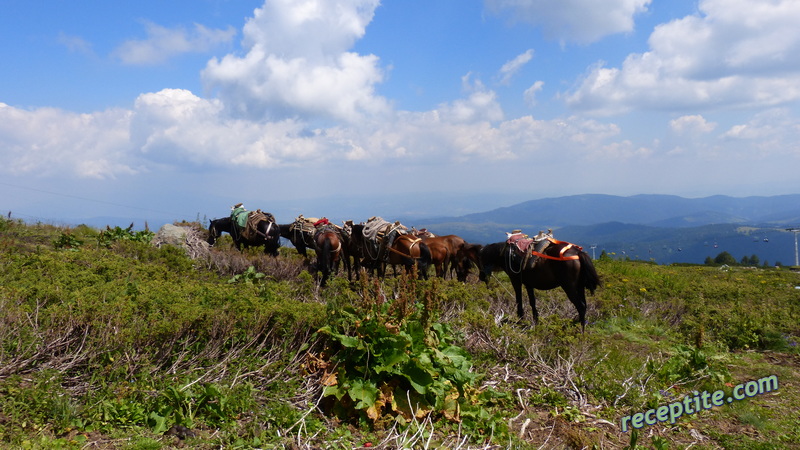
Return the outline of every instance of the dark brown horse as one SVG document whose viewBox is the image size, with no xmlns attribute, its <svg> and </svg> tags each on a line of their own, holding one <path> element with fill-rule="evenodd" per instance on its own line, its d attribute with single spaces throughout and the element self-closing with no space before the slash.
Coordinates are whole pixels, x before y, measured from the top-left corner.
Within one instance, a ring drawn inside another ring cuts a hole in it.
<svg viewBox="0 0 800 450">
<path fill-rule="evenodd" d="M 481 260 L 481 256 L 484 246 L 479 244 L 465 243 L 460 250 L 457 256 L 458 263 L 456 269 L 458 280 L 464 282 L 466 281 L 470 270 L 473 265 L 478 266 L 478 274 L 481 281 L 488 283 L 488 275 L 495 271 L 499 271 L 503 268 L 494 268 L 488 261 L 489 268 L 484 271 L 484 264 Z M 490 244 L 485 247 L 487 248 L 493 246 L 501 246 L 506 244 L 504 243 Z"/>
<path fill-rule="evenodd" d="M 355 224 L 352 220 L 344 221 L 344 225 L 341 230 L 340 234 L 344 247 L 344 252 L 343 256 L 348 273 L 348 280 L 352 282 L 352 275 L 354 272 L 357 276 L 362 266 L 365 254 L 364 249 L 364 237 L 363 232 L 364 224 Z"/>
<path fill-rule="evenodd" d="M 234 224 L 230 217 L 210 220 L 208 242 L 212 246 L 224 231 L 229 233 L 233 240 L 235 247 L 239 250 L 253 246 L 264 246 L 265 253 L 274 256 L 278 256 L 278 250 L 280 246 L 280 236 L 278 226 L 273 220 L 263 220 L 259 222 L 256 228 L 256 235 L 250 239 L 245 238 L 242 233 L 243 231 L 238 225 Z"/>
<path fill-rule="evenodd" d="M 387 247 L 386 262 L 392 265 L 403 265 L 408 273 L 416 265 L 421 278 L 427 279 L 428 266 L 431 264 L 431 251 L 422 239 L 409 234 L 403 234 L 394 239 L 391 246 Z M 381 275 L 385 275 L 385 263 L 381 269 Z"/>
<path fill-rule="evenodd" d="M 522 300 L 522 285 L 526 288 L 535 324 L 539 321 L 534 289 L 547 290 L 561 287 L 578 312 L 578 320 L 584 330 L 586 323 L 586 288 L 593 294 L 596 288 L 600 286 L 601 282 L 589 255 L 579 247 L 565 242 L 556 241 L 544 249 L 539 256 L 535 254 L 527 258 L 517 253 L 511 246 L 503 242 L 482 246 L 470 246 L 462 252 L 478 265 L 480 272 L 480 279 L 488 283 L 488 278 L 493 271 L 504 270 L 509 277 L 515 292 L 518 318 L 524 319 L 524 312 Z"/>
<path fill-rule="evenodd" d="M 340 261 L 344 252 L 342 241 L 338 232 L 333 226 L 326 226 L 319 229 L 315 234 L 314 239 L 315 249 L 317 257 L 317 268 L 322 274 L 320 284 L 323 288 L 331 274 L 336 272 Z"/>
</svg>

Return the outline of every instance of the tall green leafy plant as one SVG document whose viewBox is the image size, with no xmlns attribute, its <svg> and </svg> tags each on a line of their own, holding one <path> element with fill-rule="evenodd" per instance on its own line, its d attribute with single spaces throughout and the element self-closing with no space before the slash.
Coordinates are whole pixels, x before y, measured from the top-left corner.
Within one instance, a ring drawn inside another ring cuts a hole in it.
<svg viewBox="0 0 800 450">
<path fill-rule="evenodd" d="M 329 338 L 329 346 L 316 361 L 322 372 L 323 396 L 329 409 L 341 417 L 355 418 L 376 425 L 386 420 L 397 419 L 401 424 L 433 414 L 438 414 L 454 422 L 484 420 L 493 416 L 486 409 L 496 394 L 482 391 L 476 387 L 478 375 L 472 371 L 471 355 L 456 344 L 456 336 L 449 326 L 435 322 L 438 287 L 437 280 L 424 287 L 413 278 L 400 278 L 392 299 L 388 299 L 378 281 L 369 282 L 362 280 L 360 302 L 348 305 L 329 302 L 329 323 L 318 331 Z"/>
<path fill-rule="evenodd" d="M 122 240 L 127 240 L 131 241 L 149 243 L 156 234 L 149 230 L 133 231 L 133 223 L 130 226 L 124 229 L 118 226 L 114 227 L 115 228 L 108 227 L 98 235 L 98 244 L 103 247 L 110 247 L 114 242 Z"/>
</svg>

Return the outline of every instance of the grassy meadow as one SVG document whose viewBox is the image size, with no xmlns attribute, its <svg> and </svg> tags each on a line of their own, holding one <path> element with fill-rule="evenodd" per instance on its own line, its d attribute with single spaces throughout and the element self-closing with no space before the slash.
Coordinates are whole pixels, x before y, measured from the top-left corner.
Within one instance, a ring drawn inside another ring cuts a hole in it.
<svg viewBox="0 0 800 450">
<path fill-rule="evenodd" d="M 384 281 L 362 276 L 351 282 L 341 272 L 321 290 L 307 262 L 290 247 L 275 259 L 252 249 L 240 254 L 225 237 L 214 249 L 194 252 L 167 245 L 153 246 L 151 232 L 116 229 L 70 228 L 0 219 L 0 448 L 47 449 L 285 448 L 296 449 L 407 448 L 498 449 L 502 448 L 635 449 L 797 448 L 800 441 L 800 288 L 800 274 L 789 269 L 661 265 L 604 258 L 594 262 L 604 285 L 590 298 L 586 333 L 573 323 L 575 309 L 560 290 L 537 291 L 541 321 L 536 327 L 516 321 L 513 292 L 506 276 L 497 273 L 486 286 L 473 274 L 468 282 L 389 275 Z M 754 395 L 682 415 L 623 431 L 622 419 L 721 390 L 731 398 L 740 384 Z M 775 375 L 779 388 L 757 393 L 746 383 Z M 199 236 L 204 232 L 197 224 L 183 224 Z"/>
</svg>

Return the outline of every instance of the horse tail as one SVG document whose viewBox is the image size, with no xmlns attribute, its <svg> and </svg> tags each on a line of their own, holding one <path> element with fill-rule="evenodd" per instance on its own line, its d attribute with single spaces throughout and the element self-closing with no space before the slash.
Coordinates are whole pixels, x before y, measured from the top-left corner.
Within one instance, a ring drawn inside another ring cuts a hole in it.
<svg viewBox="0 0 800 450">
<path fill-rule="evenodd" d="M 593 294 L 597 287 L 603 285 L 592 262 L 591 258 L 586 252 L 582 251 L 579 253 L 580 267 L 580 277 L 585 287 Z"/>
<path fill-rule="evenodd" d="M 418 259 L 419 261 L 419 268 L 422 273 L 427 273 L 428 268 L 432 260 L 431 252 L 428 246 L 424 242 L 420 242 L 419 244 L 420 255 Z"/>
<path fill-rule="evenodd" d="M 324 236 L 324 238 L 322 246 L 322 250 L 320 258 L 320 264 L 323 275 L 327 275 L 331 272 L 332 258 L 331 240 L 328 236 Z"/>
</svg>

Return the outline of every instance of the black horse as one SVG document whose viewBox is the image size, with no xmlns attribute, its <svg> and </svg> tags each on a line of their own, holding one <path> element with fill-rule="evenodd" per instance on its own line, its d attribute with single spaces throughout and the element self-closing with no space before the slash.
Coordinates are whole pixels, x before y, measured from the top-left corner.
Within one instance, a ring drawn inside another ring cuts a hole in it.
<svg viewBox="0 0 800 450">
<path fill-rule="evenodd" d="M 309 232 L 305 231 L 300 227 L 295 224 L 281 224 L 276 226 L 279 228 L 280 236 L 289 240 L 292 244 L 303 257 L 307 257 L 307 249 L 316 249 L 316 245 L 313 232 Z"/>
<path fill-rule="evenodd" d="M 551 244 L 541 252 L 541 256 L 533 255 L 527 258 L 518 254 L 510 245 L 503 242 L 483 246 L 472 245 L 467 248 L 466 256 L 479 266 L 479 278 L 487 283 L 492 272 L 502 270 L 508 275 L 515 292 L 518 318 L 524 319 L 524 312 L 522 300 L 522 285 L 526 288 L 535 324 L 539 321 L 534 289 L 547 290 L 561 287 L 578 311 L 578 320 L 584 330 L 586 323 L 586 288 L 593 294 L 596 288 L 600 286 L 601 282 L 589 255 L 579 247 L 565 242 L 558 241 Z"/>
<path fill-rule="evenodd" d="M 277 224 L 273 221 L 263 220 L 258 223 L 256 230 L 256 236 L 250 239 L 246 239 L 242 234 L 243 230 L 237 225 L 235 225 L 230 217 L 210 220 L 208 243 L 213 246 L 224 231 L 230 234 L 237 249 L 241 250 L 243 245 L 245 248 L 263 246 L 265 254 L 274 256 L 278 256 L 278 250 L 280 246 L 280 231 Z"/>
</svg>

